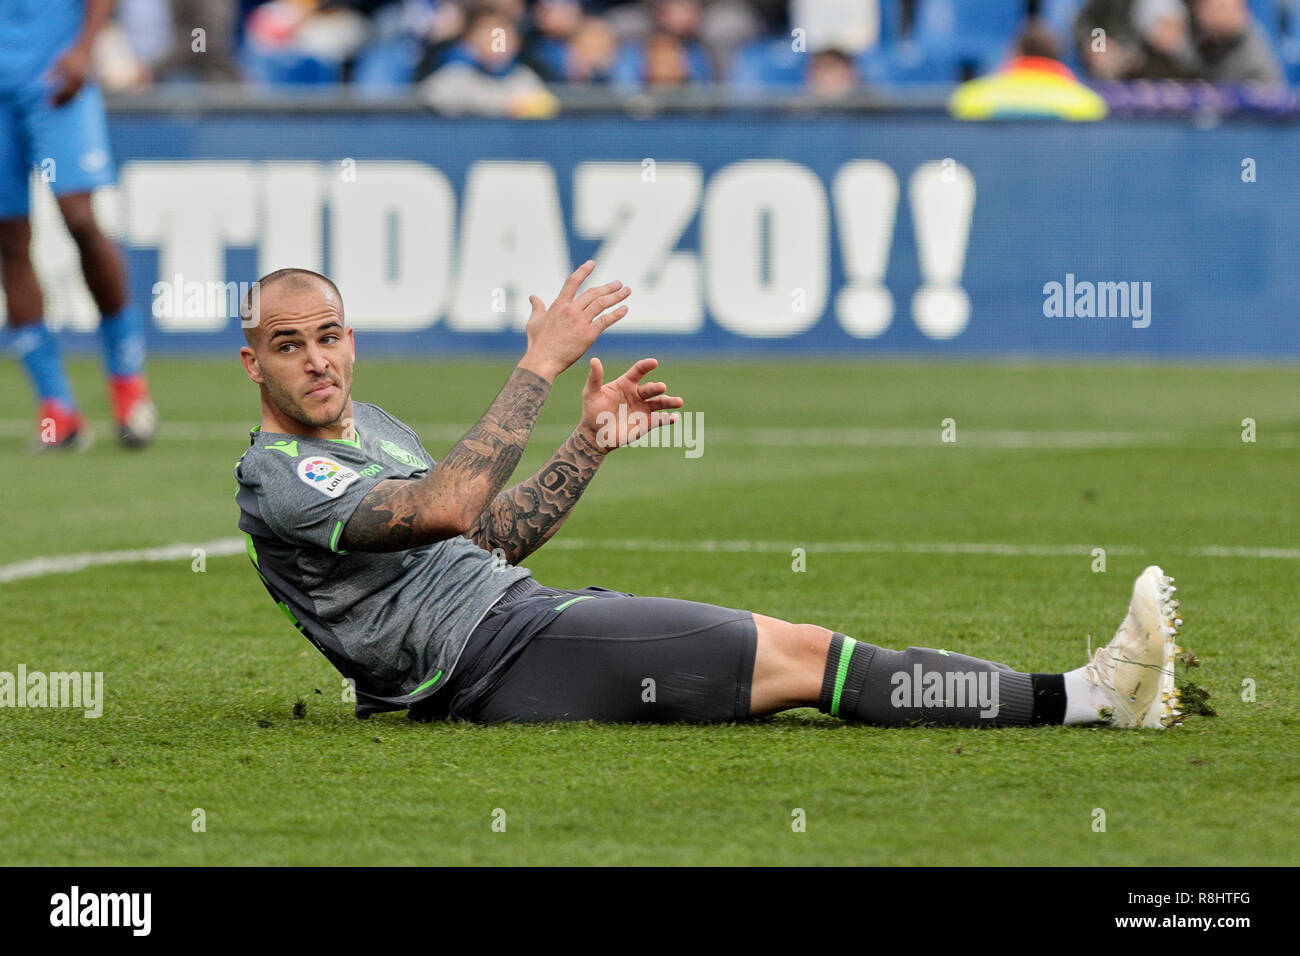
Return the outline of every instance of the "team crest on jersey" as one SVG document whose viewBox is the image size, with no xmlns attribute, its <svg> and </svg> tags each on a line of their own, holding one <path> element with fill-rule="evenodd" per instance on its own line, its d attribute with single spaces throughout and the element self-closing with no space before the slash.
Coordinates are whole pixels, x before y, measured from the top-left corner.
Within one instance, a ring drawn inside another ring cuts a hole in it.
<svg viewBox="0 0 1300 956">
<path fill-rule="evenodd" d="M 403 449 L 390 440 L 382 440 L 381 449 L 396 460 L 413 468 L 427 468 L 426 463 L 419 457 Z"/>
<path fill-rule="evenodd" d="M 309 457 L 298 463 L 297 474 L 303 482 L 332 498 L 338 497 L 347 487 L 361 477 L 357 472 L 332 459 L 324 457 Z"/>
</svg>

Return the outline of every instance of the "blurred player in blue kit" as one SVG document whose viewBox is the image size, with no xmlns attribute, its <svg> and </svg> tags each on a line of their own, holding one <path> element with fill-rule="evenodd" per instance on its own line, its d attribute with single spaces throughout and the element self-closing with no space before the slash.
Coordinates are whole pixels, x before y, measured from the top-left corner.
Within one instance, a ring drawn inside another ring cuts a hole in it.
<svg viewBox="0 0 1300 956">
<path fill-rule="evenodd" d="M 65 371 L 57 340 L 45 322 L 43 294 L 31 259 L 30 174 L 38 166 L 51 186 L 66 226 L 78 249 L 84 278 L 100 313 L 100 329 L 111 402 L 120 440 L 128 447 L 142 447 L 156 436 L 158 417 L 144 377 L 144 331 L 142 315 L 130 299 L 122 251 L 99 229 L 92 207 L 92 190 L 115 182 L 102 94 L 91 78 L 91 51 L 95 36 L 108 18 L 113 0 L 0 0 L 0 276 L 7 305 L 10 347 L 25 368 L 39 404 L 37 449 L 84 447 L 90 436 Z"/>
</svg>

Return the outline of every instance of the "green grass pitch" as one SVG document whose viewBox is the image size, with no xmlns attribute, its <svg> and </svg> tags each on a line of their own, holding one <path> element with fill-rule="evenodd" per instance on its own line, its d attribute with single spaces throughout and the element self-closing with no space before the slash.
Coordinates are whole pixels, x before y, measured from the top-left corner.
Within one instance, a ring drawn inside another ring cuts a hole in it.
<svg viewBox="0 0 1300 956">
<path fill-rule="evenodd" d="M 1182 642 L 1203 664 L 1187 674 L 1210 691 L 1217 714 L 1160 734 L 1099 729 L 891 730 L 850 726 L 807 709 L 748 724 L 699 727 L 414 725 L 399 714 L 356 721 L 335 672 L 280 616 L 242 553 L 146 563 L 118 563 L 0 583 L 0 671 L 103 671 L 106 701 L 98 720 L 67 709 L 0 709 L 0 858 L 7 864 L 1124 864 L 1299 864 L 1300 708 L 1294 692 L 1298 658 L 1297 370 L 1278 367 L 964 364 L 826 361 L 746 363 L 665 359 L 660 374 L 705 420 L 703 456 L 691 459 L 675 448 L 621 450 L 608 461 L 555 544 L 527 562 L 542 582 L 574 588 L 589 584 L 724 604 L 825 625 L 883 646 L 935 645 L 1046 672 L 1078 667 L 1120 621 L 1134 576 L 1150 562 L 1177 576 L 1186 622 Z M 230 360 L 156 359 L 151 375 L 166 425 L 157 446 L 135 455 L 112 443 L 97 365 L 80 359 L 71 368 L 100 440 L 83 456 L 30 456 L 24 449 L 30 405 L 16 366 L 0 367 L 5 567 L 39 557 L 211 541 L 236 536 L 233 467 L 258 416 L 256 392 Z M 388 363 L 363 355 L 353 391 L 418 427 L 436 456 L 485 408 L 508 371 L 508 360 Z M 518 476 L 535 467 L 577 418 L 582 371 L 560 379 Z M 806 549 L 806 572 L 792 571 L 794 547 Z M 956 442 L 939 440 L 945 418 L 955 420 Z M 1106 548 L 1106 572 L 1094 572 L 1093 548 Z M 1256 441 L 1242 441 L 1244 418 L 1255 420 Z"/>
</svg>

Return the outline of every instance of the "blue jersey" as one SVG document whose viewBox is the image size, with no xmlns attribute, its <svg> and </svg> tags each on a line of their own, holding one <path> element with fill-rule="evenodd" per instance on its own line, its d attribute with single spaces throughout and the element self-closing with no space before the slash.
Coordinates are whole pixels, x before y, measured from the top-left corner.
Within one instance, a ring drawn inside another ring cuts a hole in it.
<svg viewBox="0 0 1300 956">
<path fill-rule="evenodd" d="M 49 68 L 58 56 L 73 43 L 81 29 L 84 17 L 84 0 L 0 0 L 0 90 L 9 90 L 35 84 Z"/>
</svg>

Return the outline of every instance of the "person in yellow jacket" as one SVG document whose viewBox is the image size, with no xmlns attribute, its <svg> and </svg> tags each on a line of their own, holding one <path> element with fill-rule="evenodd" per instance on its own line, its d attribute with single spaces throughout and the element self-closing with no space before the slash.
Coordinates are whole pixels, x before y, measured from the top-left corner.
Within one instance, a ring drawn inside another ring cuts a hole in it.
<svg viewBox="0 0 1300 956">
<path fill-rule="evenodd" d="M 1061 62 L 1055 37 L 1045 25 L 1031 20 L 1017 39 L 1014 57 L 996 73 L 963 83 L 954 92 L 949 102 L 949 110 L 956 119 L 965 120 L 1030 119 L 1056 119 L 1076 121 L 1100 120 L 1107 115 L 1107 106 L 1099 95 L 1077 80 L 1072 71 Z"/>
</svg>

